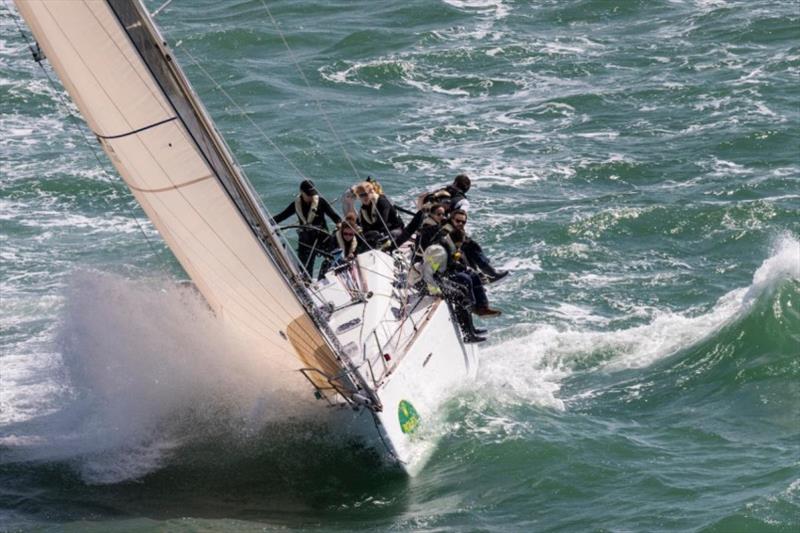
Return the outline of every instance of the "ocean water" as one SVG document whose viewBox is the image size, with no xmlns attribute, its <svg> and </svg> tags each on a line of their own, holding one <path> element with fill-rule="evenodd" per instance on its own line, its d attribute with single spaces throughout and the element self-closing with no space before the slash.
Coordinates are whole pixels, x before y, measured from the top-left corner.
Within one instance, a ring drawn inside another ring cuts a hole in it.
<svg viewBox="0 0 800 533">
<path fill-rule="evenodd" d="M 513 273 L 489 293 L 504 315 L 490 323 L 478 378 L 447 397 L 444 410 L 427 428 L 442 439 L 424 472 L 411 480 L 381 466 L 370 451 L 352 446 L 307 391 L 285 390 L 274 371 L 223 331 L 196 295 L 177 284 L 182 272 L 65 99 L 63 91 L 30 57 L 13 6 L 6 0 L 0 7 L 0 467 L 0 530 L 207 531 L 292 529 L 438 531 L 797 531 L 800 526 L 800 4 L 795 0 L 452 0 L 397 2 L 270 2 L 252 1 L 173 0 L 156 20 L 268 209 L 285 207 L 303 176 L 312 179 L 330 200 L 359 178 L 375 176 L 398 205 L 411 207 L 415 196 L 466 171 L 473 179 L 470 231 L 498 265 Z"/>
</svg>

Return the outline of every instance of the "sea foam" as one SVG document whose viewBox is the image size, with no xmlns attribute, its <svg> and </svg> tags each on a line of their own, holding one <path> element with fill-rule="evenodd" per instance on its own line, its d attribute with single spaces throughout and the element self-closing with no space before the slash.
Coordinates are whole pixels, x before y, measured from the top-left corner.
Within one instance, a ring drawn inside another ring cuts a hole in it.
<svg viewBox="0 0 800 533">
<path fill-rule="evenodd" d="M 498 334 L 503 339 L 482 349 L 479 386 L 503 402 L 518 403 L 522 402 L 560 409 L 567 408 L 569 399 L 560 395 L 563 382 L 577 371 L 588 367 L 591 371 L 614 372 L 626 369 L 645 367 L 688 348 L 713 335 L 723 327 L 747 314 L 755 301 L 767 295 L 784 280 L 800 280 L 800 241 L 794 236 L 785 233 L 776 239 L 771 254 L 755 272 L 751 286 L 733 290 L 722 296 L 707 312 L 696 314 L 691 310 L 680 312 L 655 310 L 650 322 L 644 325 L 613 331 L 600 331 L 592 328 L 605 323 L 605 319 L 592 320 L 585 309 L 561 305 L 554 316 L 562 325 L 541 324 L 519 325 Z"/>
<path fill-rule="evenodd" d="M 173 449 L 217 434 L 246 442 L 271 422 L 296 417 L 312 420 L 319 410 L 309 408 L 314 398 L 307 390 L 294 390 L 286 368 L 273 366 L 260 353 L 228 333 L 193 289 L 170 282 L 135 282 L 107 274 L 83 271 L 72 275 L 66 294 L 62 317 L 57 327 L 56 357 L 40 363 L 49 365 L 53 377 L 48 388 L 38 389 L 42 407 L 37 417 L 27 413 L 1 428 L 0 439 L 5 461 L 65 462 L 73 464 L 87 483 L 112 483 L 140 477 L 169 462 Z M 27 395 L 23 368 L 14 370 L 20 379 L 6 384 Z M 30 362 L 28 371 L 41 373 L 41 364 Z M 55 395 L 61 403 L 56 410 L 46 397 Z M 9 402 L 9 409 L 24 410 L 27 404 Z"/>
</svg>

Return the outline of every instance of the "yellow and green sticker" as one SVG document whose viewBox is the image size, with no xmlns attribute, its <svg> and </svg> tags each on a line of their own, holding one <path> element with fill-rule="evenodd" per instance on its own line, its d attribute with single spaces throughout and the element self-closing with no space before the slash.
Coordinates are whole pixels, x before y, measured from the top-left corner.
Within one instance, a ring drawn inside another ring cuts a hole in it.
<svg viewBox="0 0 800 533">
<path fill-rule="evenodd" d="M 413 433 L 417 428 L 420 422 L 420 418 L 417 412 L 411 403 L 405 400 L 401 400 L 398 407 L 398 414 L 400 426 L 403 433 L 408 434 Z"/>
</svg>

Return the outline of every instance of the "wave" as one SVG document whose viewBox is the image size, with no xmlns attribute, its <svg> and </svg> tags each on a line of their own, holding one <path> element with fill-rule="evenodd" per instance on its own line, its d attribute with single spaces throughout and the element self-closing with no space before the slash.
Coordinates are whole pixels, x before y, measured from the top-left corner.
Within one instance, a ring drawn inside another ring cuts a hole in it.
<svg viewBox="0 0 800 533">
<path fill-rule="evenodd" d="M 702 361 L 720 351 L 743 351 L 749 344 L 737 342 L 744 335 L 767 353 L 772 346 L 773 356 L 782 360 L 792 356 L 800 342 L 800 317 L 797 310 L 800 299 L 800 242 L 793 236 L 786 234 L 777 239 L 772 253 L 755 272 L 750 286 L 727 292 L 705 313 L 664 311 L 656 312 L 653 319 L 645 325 L 613 331 L 586 329 L 597 322 L 606 324 L 607 318 L 590 319 L 583 310 L 565 310 L 577 315 L 571 323 L 582 327 L 541 324 L 518 325 L 500 333 L 501 341 L 483 350 L 481 377 L 478 382 L 478 388 L 503 404 L 533 404 L 562 410 L 575 403 L 622 388 L 634 397 L 642 394 L 642 384 L 654 378 L 652 373 L 640 371 L 663 362 L 679 367 L 681 372 L 703 372 Z M 588 375 L 593 376 L 565 393 L 564 385 Z M 625 371 L 638 370 L 631 382 Z M 684 369 L 687 359 L 696 361 Z M 787 372 L 792 363 L 784 361 Z"/>
</svg>

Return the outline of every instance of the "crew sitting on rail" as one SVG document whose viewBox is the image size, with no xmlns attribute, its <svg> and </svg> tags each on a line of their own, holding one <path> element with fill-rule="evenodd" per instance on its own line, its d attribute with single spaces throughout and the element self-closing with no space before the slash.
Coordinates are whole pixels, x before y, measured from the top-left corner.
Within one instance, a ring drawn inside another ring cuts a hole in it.
<svg viewBox="0 0 800 533">
<path fill-rule="evenodd" d="M 385 195 L 376 192 L 373 181 L 365 181 L 355 186 L 355 192 L 361 204 L 359 212 L 359 223 L 361 227 L 366 241 L 373 247 L 381 246 L 386 240 L 393 241 L 402 233 L 403 223 L 395 208 Z"/>
<path fill-rule="evenodd" d="M 442 233 L 451 234 L 454 230 L 459 229 L 463 231 L 465 236 L 461 249 L 466 259 L 468 265 L 484 274 L 488 282 L 492 283 L 500 280 L 507 276 L 510 272 L 495 269 L 479 244 L 468 236 L 467 237 L 465 228 L 468 218 L 467 212 L 461 209 L 456 209 L 451 211 L 449 220 L 442 227 Z"/>
<path fill-rule="evenodd" d="M 487 338 L 480 336 L 486 331 L 476 329 L 471 316 L 470 311 L 481 317 L 493 317 L 501 315 L 501 311 L 491 308 L 480 277 L 465 265 L 461 256 L 459 246 L 463 241 L 463 231 L 455 230 L 452 234 L 427 247 L 423 255 L 422 279 L 424 288 L 432 295 L 442 295 L 448 300 L 461 327 L 465 343 L 483 342 Z"/>
<path fill-rule="evenodd" d="M 393 244 L 393 247 L 399 247 L 416 235 L 416 239 L 414 249 L 414 256 L 411 263 L 421 260 L 421 255 L 425 248 L 434 240 L 433 236 L 438 233 L 442 223 L 446 218 L 446 210 L 443 204 L 433 203 L 435 204 L 427 204 L 424 208 L 419 210 L 405 227 Z"/>
<path fill-rule="evenodd" d="M 462 247 L 465 242 L 466 234 L 462 229 L 457 228 L 448 235 L 437 241 L 446 248 L 449 254 L 448 267 L 445 274 L 452 280 L 468 289 L 468 293 L 472 293 L 470 300 L 473 312 L 477 315 L 483 317 L 493 317 L 501 315 L 501 311 L 490 307 L 482 279 L 468 264 L 462 251 Z"/>
<path fill-rule="evenodd" d="M 298 219 L 298 242 L 297 255 L 300 262 L 312 280 L 317 255 L 324 255 L 332 246 L 331 240 L 326 221 L 326 217 L 331 219 L 335 224 L 339 224 L 341 218 L 324 198 L 319 195 L 312 180 L 303 180 L 300 185 L 300 192 L 293 202 L 289 204 L 286 208 L 274 217 L 274 223 L 279 224 L 295 213 Z"/>
<path fill-rule="evenodd" d="M 425 249 L 444 235 L 442 232 L 442 223 L 446 220 L 445 207 L 441 204 L 432 204 L 429 212 L 420 225 L 416 233 L 416 237 L 414 245 L 414 253 L 412 259 L 412 264 L 422 260 L 422 255 Z"/>
</svg>

